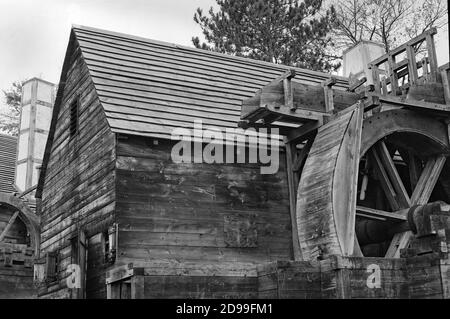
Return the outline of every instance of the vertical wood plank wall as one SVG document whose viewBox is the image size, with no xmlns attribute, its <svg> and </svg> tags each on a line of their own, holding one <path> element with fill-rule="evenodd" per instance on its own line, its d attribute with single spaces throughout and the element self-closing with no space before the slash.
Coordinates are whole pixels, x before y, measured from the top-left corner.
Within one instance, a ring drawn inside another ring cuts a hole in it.
<svg viewBox="0 0 450 319">
<path fill-rule="evenodd" d="M 42 257 L 46 252 L 58 251 L 58 281 L 41 291 L 41 295 L 51 294 L 58 295 L 60 290 L 65 287 L 66 269 L 71 262 L 71 254 L 70 237 L 76 235 L 79 227 L 86 229 L 95 228 L 98 223 L 113 220 L 114 204 L 114 196 L 115 136 L 110 130 L 87 69 L 85 64 L 79 55 L 79 51 L 75 50 L 72 63 L 68 73 L 61 107 L 58 116 L 54 139 L 45 179 L 44 190 L 42 195 L 41 238 L 40 252 Z M 71 139 L 69 130 L 70 120 L 70 104 L 78 95 L 80 99 L 79 122 L 79 133 Z M 104 287 L 98 293 L 106 295 Z M 98 295 L 94 290 L 88 293 Z M 99 272 L 104 270 L 100 267 Z"/>
<path fill-rule="evenodd" d="M 149 139 L 134 137 L 118 141 L 117 156 L 117 221 L 119 225 L 119 257 L 122 262 L 153 261 L 174 261 L 211 263 L 225 262 L 256 264 L 273 260 L 293 259 L 288 190 L 285 165 L 285 153 L 280 151 L 280 169 L 276 175 L 261 175 L 258 164 L 177 164 L 172 162 L 170 155 L 174 142 L 166 140 L 159 140 L 156 145 Z M 241 239 L 233 238 L 233 231 L 240 232 Z M 240 230 L 232 229 L 234 224 L 243 226 Z"/>
</svg>

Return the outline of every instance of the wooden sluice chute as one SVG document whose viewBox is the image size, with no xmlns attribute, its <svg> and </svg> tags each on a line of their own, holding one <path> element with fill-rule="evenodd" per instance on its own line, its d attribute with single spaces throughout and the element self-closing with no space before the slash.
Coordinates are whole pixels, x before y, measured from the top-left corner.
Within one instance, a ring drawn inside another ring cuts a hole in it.
<svg viewBox="0 0 450 319">
<path fill-rule="evenodd" d="M 448 216 L 450 208 L 445 202 L 450 203 L 450 163 L 447 159 L 450 154 L 449 131 L 450 115 L 449 66 L 438 67 L 433 39 L 436 30 L 432 29 L 370 63 L 372 84 L 368 84 L 366 78 L 350 80 L 349 85 L 343 85 L 343 79 L 333 77 L 319 85 L 307 85 L 296 79 L 294 71 L 290 70 L 261 89 L 251 98 L 243 102 L 240 127 L 277 127 L 285 140 L 295 260 L 308 261 L 322 260 L 331 255 L 369 257 L 400 257 L 401 252 L 411 251 L 416 239 L 436 233 L 430 225 L 430 215 Z M 418 227 L 429 231 L 419 234 Z"/>
</svg>

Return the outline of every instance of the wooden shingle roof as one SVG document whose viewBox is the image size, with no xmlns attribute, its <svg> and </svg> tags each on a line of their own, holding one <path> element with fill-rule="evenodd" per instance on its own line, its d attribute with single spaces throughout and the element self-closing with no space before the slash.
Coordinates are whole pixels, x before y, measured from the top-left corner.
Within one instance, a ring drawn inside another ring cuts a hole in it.
<svg viewBox="0 0 450 319">
<path fill-rule="evenodd" d="M 110 126 L 113 132 L 162 138 L 170 138 L 172 130 L 179 127 L 192 129 L 194 119 L 202 120 L 204 126 L 213 126 L 221 128 L 236 128 L 239 120 L 242 101 L 254 95 L 256 91 L 289 69 L 287 66 L 279 65 L 187 47 L 81 26 L 73 26 L 73 33 L 89 70 Z M 296 80 L 309 84 L 319 84 L 331 75 L 303 69 L 296 69 Z M 348 83 L 346 78 L 338 78 L 338 87 L 346 87 Z"/>
<path fill-rule="evenodd" d="M 12 193 L 16 191 L 13 185 L 15 176 L 16 155 L 17 149 L 17 138 L 8 135 L 0 134 L 0 192 L 8 193 Z"/>
</svg>

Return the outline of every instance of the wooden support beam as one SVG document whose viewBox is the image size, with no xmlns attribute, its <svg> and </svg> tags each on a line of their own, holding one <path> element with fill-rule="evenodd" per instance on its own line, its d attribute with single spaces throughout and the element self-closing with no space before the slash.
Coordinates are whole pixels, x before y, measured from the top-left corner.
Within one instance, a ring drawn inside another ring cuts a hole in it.
<svg viewBox="0 0 450 319">
<path fill-rule="evenodd" d="M 448 69 L 444 69 L 442 70 L 441 71 L 441 78 L 444 91 L 444 95 L 445 101 L 447 105 L 450 105 L 450 82 L 449 71 Z"/>
<path fill-rule="evenodd" d="M 317 129 L 323 124 L 323 121 L 319 120 L 315 121 L 311 121 L 300 126 L 300 127 L 290 130 L 286 137 L 286 142 L 289 143 L 300 142 L 303 140 L 307 139 L 310 135 L 314 134 Z"/>
<path fill-rule="evenodd" d="M 291 110 L 284 108 L 277 109 L 271 105 L 267 105 L 266 109 L 274 114 L 279 115 L 283 121 L 286 120 L 296 120 L 300 122 L 302 121 L 305 122 L 308 120 L 319 121 L 323 121 L 324 113 L 318 112 L 299 109 Z"/>
<path fill-rule="evenodd" d="M 388 60 L 389 70 L 390 74 L 389 75 L 391 82 L 391 94 L 396 95 L 397 95 L 398 83 L 398 77 L 397 73 L 395 69 L 395 64 L 393 56 L 390 54 L 388 54 Z"/>
<path fill-rule="evenodd" d="M 284 98 L 284 102 L 286 107 L 287 107 L 291 110 L 295 110 L 294 99 L 293 94 L 292 83 L 290 78 L 287 78 L 283 80 Z"/>
<path fill-rule="evenodd" d="M 303 147 L 300 151 L 299 155 L 295 158 L 295 160 L 293 164 L 293 171 L 296 172 L 301 172 L 301 170 L 308 155 L 311 149 L 312 145 L 314 141 L 314 138 L 310 138 Z"/>
<path fill-rule="evenodd" d="M 288 126 L 276 125 L 272 123 L 267 124 L 265 123 L 251 123 L 250 125 L 249 121 L 245 120 L 242 120 L 238 122 L 238 127 L 245 129 L 246 129 L 250 127 L 257 129 L 261 129 L 262 128 L 270 130 L 275 128 L 279 130 L 279 134 L 282 135 L 286 135 L 290 133 L 293 129 L 292 127 Z"/>
<path fill-rule="evenodd" d="M 376 93 L 381 93 L 380 79 L 380 75 L 379 68 L 377 65 L 372 65 L 371 67 L 372 73 L 372 77 L 374 88 Z"/>
<path fill-rule="evenodd" d="M 378 153 L 379 151 L 380 158 L 387 172 L 391 182 L 396 194 L 395 198 L 400 208 L 406 208 L 411 206 L 411 201 L 397 170 L 390 154 L 384 142 L 385 141 L 380 141 L 377 145 Z"/>
<path fill-rule="evenodd" d="M 332 87 L 337 83 L 337 82 L 336 78 L 332 77 L 330 77 L 330 78 L 323 82 L 322 84 L 324 92 L 325 102 L 325 112 L 331 115 L 334 111 L 334 95 Z M 327 121 L 327 118 L 324 118 L 325 121 Z"/>
<path fill-rule="evenodd" d="M 0 235 L 0 242 L 3 241 L 3 240 L 11 227 L 15 221 L 19 214 L 19 211 L 15 211 L 11 218 L 10 219 Z"/>
<path fill-rule="evenodd" d="M 388 95 L 387 80 L 387 78 L 383 78 L 382 82 L 381 80 L 382 94 L 384 95 Z"/>
<path fill-rule="evenodd" d="M 381 102 L 380 101 L 379 95 L 374 95 L 370 93 L 370 94 L 367 95 L 363 102 L 364 104 L 364 111 L 366 111 L 366 112 L 380 106 Z"/>
<path fill-rule="evenodd" d="M 266 85 L 266 86 L 278 83 L 285 80 L 286 79 L 290 80 L 296 76 L 296 72 L 295 69 L 289 69 L 289 70 L 285 72 L 281 75 Z"/>
<path fill-rule="evenodd" d="M 443 168 L 446 160 L 446 157 L 443 155 L 438 156 L 438 157 L 430 159 L 426 164 L 418 182 L 417 186 L 412 195 L 411 198 L 412 205 L 422 205 L 427 204 L 429 200 Z"/>
<path fill-rule="evenodd" d="M 397 222 L 401 221 L 402 222 L 407 221 L 407 217 L 408 209 L 401 210 L 396 212 L 388 212 L 381 210 L 369 208 L 361 206 L 357 206 L 356 208 L 356 212 L 357 216 L 360 216 L 373 219 L 385 221 L 393 221 Z"/>
<path fill-rule="evenodd" d="M 426 81 L 430 80 L 429 79 L 428 65 L 428 61 L 429 61 L 426 56 L 425 58 L 424 58 L 420 61 L 422 70 L 422 78 Z"/>
<path fill-rule="evenodd" d="M 437 112 L 441 114 L 445 113 L 446 114 L 450 114 L 450 107 L 444 104 L 442 104 L 420 101 L 414 100 L 410 100 L 403 97 L 385 96 L 380 94 L 372 93 L 367 93 L 367 99 L 365 103 L 370 104 L 371 100 L 370 99 L 371 96 L 378 98 L 379 103 L 385 103 L 394 106 L 412 108 L 418 110 L 429 111 L 433 111 Z"/>
<path fill-rule="evenodd" d="M 429 33 L 426 36 L 427 47 L 427 51 L 430 64 L 430 75 L 429 80 L 432 82 L 437 82 L 437 78 L 438 68 L 437 58 L 434 40 L 433 38 L 433 34 Z"/>
<path fill-rule="evenodd" d="M 409 78 L 409 82 L 412 86 L 417 84 L 418 76 L 417 65 L 416 58 L 416 54 L 413 46 L 407 44 L 406 49 L 408 64 Z"/>
<path fill-rule="evenodd" d="M 286 167 L 288 180 L 289 200 L 290 206 L 291 226 L 292 230 L 293 252 L 295 260 L 302 260 L 302 256 L 300 248 L 300 244 L 298 234 L 296 210 L 297 193 L 296 191 L 297 187 L 295 185 L 293 166 L 294 157 L 292 151 L 292 146 L 295 144 L 287 143 L 286 146 Z"/>
<path fill-rule="evenodd" d="M 419 179 L 422 172 L 422 167 L 420 159 L 419 159 L 410 151 L 408 151 L 408 157 L 407 159 L 409 171 L 409 175 L 411 187 L 411 193 L 413 192 L 417 185 Z"/>
</svg>

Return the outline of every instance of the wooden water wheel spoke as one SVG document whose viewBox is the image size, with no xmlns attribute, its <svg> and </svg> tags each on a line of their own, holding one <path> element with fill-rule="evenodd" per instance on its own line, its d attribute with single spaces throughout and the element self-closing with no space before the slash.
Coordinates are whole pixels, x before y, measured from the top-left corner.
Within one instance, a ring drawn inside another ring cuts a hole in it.
<svg viewBox="0 0 450 319">
<path fill-rule="evenodd" d="M 436 157 L 429 159 L 425 166 L 412 195 L 412 199 L 411 200 L 413 205 L 417 205 L 426 204 L 429 200 L 444 166 L 446 160 L 446 156 L 441 155 Z"/>
<path fill-rule="evenodd" d="M 401 208 L 411 207 L 411 201 L 395 165 L 391 156 L 384 141 L 380 141 L 376 146 L 376 150 L 377 149 L 380 156 L 381 161 L 384 166 L 389 177 L 396 194 L 395 198 L 400 209 Z"/>
<path fill-rule="evenodd" d="M 421 161 L 410 151 L 408 151 L 407 154 L 401 156 L 407 163 L 408 169 L 409 167 L 409 171 L 410 187 L 412 193 L 416 187 L 422 171 Z"/>
<path fill-rule="evenodd" d="M 403 222 L 407 220 L 407 213 L 408 209 L 394 212 L 389 212 L 377 209 L 370 208 L 361 206 L 357 206 L 356 208 L 356 212 L 357 216 L 359 216 L 371 219 L 383 221 L 392 221 L 396 222 L 400 221 Z"/>
<path fill-rule="evenodd" d="M 428 203 L 446 161 L 446 156 L 442 155 L 439 155 L 428 160 L 419 179 L 411 197 L 411 201 L 412 205 L 423 205 Z M 411 231 L 398 233 L 394 236 L 386 254 L 386 258 L 399 257 L 400 253 L 400 250 L 406 247 L 412 235 Z"/>
<path fill-rule="evenodd" d="M 374 161 L 373 160 L 376 173 L 386 197 L 390 205 L 392 210 L 395 211 L 399 209 L 400 207 L 397 197 L 397 194 L 385 168 L 378 153 L 376 149 L 372 149 L 372 154 Z"/>
</svg>

